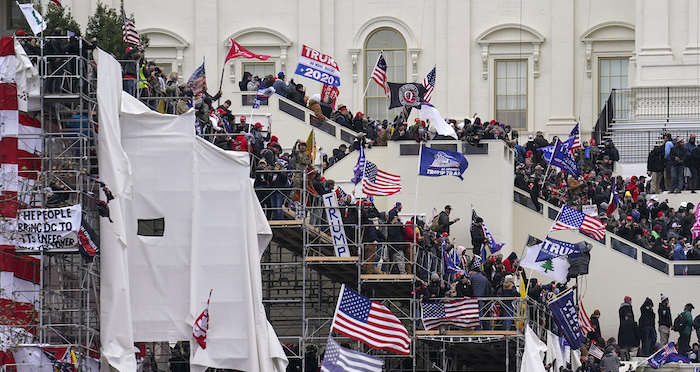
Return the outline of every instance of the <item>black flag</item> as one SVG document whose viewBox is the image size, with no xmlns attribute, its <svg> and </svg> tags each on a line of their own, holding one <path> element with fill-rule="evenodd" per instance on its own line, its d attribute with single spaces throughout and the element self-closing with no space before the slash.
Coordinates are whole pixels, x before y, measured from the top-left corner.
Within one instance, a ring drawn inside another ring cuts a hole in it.
<svg viewBox="0 0 700 372">
<path fill-rule="evenodd" d="M 391 93 L 390 97 L 391 99 L 389 109 L 405 106 L 418 107 L 423 100 L 423 97 L 426 91 L 425 87 L 423 85 L 415 83 L 392 83 L 388 83 Z"/>
</svg>

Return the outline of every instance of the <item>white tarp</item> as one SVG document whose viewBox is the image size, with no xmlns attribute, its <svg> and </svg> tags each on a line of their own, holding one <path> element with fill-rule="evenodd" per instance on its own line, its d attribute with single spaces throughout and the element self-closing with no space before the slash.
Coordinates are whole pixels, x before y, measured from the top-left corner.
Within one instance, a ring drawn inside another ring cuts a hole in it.
<svg viewBox="0 0 700 372">
<path fill-rule="evenodd" d="M 205 307 L 208 295 L 212 289 L 206 350 L 191 342 L 191 367 L 193 371 L 203 371 L 208 367 L 251 371 L 285 371 L 287 361 L 276 335 L 266 318 L 262 300 L 260 257 L 273 235 L 249 181 L 249 154 L 224 151 L 194 135 L 194 111 L 178 116 L 157 114 L 126 93 L 113 97 L 114 86 L 121 87 L 119 63 L 102 51 L 98 51 L 98 95 L 100 111 L 100 139 L 98 149 L 101 179 L 113 190 L 115 199 L 109 203 L 114 223 L 101 219 L 102 281 L 102 333 L 103 355 L 114 368 L 123 372 L 136 370 L 132 345 L 133 341 L 165 341 L 192 340 L 192 322 Z M 163 236 L 137 235 L 139 220 L 153 220 L 163 218 Z M 128 299 L 118 304 L 119 291 L 123 291 Z"/>
</svg>

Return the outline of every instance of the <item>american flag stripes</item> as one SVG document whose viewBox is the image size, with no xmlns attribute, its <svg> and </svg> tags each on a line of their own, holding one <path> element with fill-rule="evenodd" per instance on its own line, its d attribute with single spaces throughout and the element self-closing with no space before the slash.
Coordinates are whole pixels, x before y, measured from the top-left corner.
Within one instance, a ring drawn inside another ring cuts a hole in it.
<svg viewBox="0 0 700 372">
<path fill-rule="evenodd" d="M 559 216 L 549 231 L 573 229 L 578 229 L 591 235 L 598 240 L 602 240 L 605 235 L 605 225 L 598 219 L 588 216 L 581 212 L 567 206 L 563 206 Z"/>
<path fill-rule="evenodd" d="M 200 93 L 205 89 L 206 83 L 205 64 L 203 60 L 202 65 L 195 70 L 187 82 L 184 91 L 191 91 L 195 96 Z"/>
<path fill-rule="evenodd" d="M 372 73 L 371 78 L 381 86 L 383 87 L 386 96 L 389 97 L 390 95 L 390 90 L 387 81 L 387 64 L 382 54 L 380 54 L 374 69 Z"/>
<path fill-rule="evenodd" d="M 574 150 L 582 147 L 582 145 L 580 133 L 580 120 L 575 126 L 570 133 L 569 138 L 571 140 L 571 144 L 569 146 L 569 150 L 572 151 Z M 569 142 L 568 139 L 567 142 Z"/>
<path fill-rule="evenodd" d="M 604 354 L 602 350 L 595 344 L 591 344 L 588 352 L 589 354 L 590 355 L 599 360 L 600 360 L 603 358 Z"/>
<path fill-rule="evenodd" d="M 393 351 L 399 354 L 408 355 L 410 351 L 410 337 L 405 327 L 397 317 L 387 308 L 381 304 L 364 297 L 342 285 L 334 317 L 331 326 L 331 330 L 365 343 L 373 348 Z"/>
<path fill-rule="evenodd" d="M 436 67 L 434 67 L 426 77 L 423 82 L 423 86 L 425 87 L 426 91 L 423 97 L 424 102 L 430 102 L 435 84 Z"/>
<path fill-rule="evenodd" d="M 123 43 L 138 45 L 140 41 L 140 37 L 133 21 L 128 18 L 124 10 L 123 3 L 121 8 L 122 18 Z"/>
<path fill-rule="evenodd" d="M 381 372 L 384 362 L 382 359 L 360 352 L 345 348 L 341 346 L 329 335 L 321 368 L 321 372 L 349 372 L 353 371 L 374 372 Z"/>
<path fill-rule="evenodd" d="M 582 301 L 579 296 L 578 307 L 579 322 L 580 328 L 584 335 L 586 335 L 590 332 L 594 332 L 595 330 L 583 306 Z"/>
<path fill-rule="evenodd" d="M 421 303 L 422 317 L 423 323 L 426 330 L 430 330 L 443 326 L 452 326 L 462 328 L 476 328 L 480 326 L 479 317 L 479 305 L 477 299 L 465 298 L 466 299 L 448 302 L 427 302 Z"/>
<path fill-rule="evenodd" d="M 387 173 L 378 169 L 376 165 L 370 161 L 366 161 L 364 176 L 362 180 L 362 192 L 367 195 L 380 196 L 387 196 L 396 194 L 402 192 L 401 183 L 401 177 Z"/>
</svg>

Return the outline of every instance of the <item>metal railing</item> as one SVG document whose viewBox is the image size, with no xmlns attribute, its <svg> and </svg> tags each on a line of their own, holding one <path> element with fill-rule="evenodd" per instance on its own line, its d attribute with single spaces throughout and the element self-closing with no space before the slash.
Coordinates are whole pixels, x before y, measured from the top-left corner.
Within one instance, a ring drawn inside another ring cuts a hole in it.
<svg viewBox="0 0 700 372">
<path fill-rule="evenodd" d="M 600 241 L 596 240 L 587 234 L 580 232 L 581 235 L 585 237 L 590 241 L 594 241 L 620 253 L 634 260 L 650 267 L 664 274 L 674 277 L 680 276 L 697 277 L 700 273 L 700 261 L 674 261 L 660 256 L 655 253 L 640 246 L 608 231 L 607 230 L 604 240 Z M 554 220 L 559 212 L 559 208 L 539 198 L 538 202 L 542 208 L 539 212 L 535 209 L 534 204 L 529 195 L 521 190 L 514 188 L 514 203 L 519 204 L 539 214 L 545 213 L 544 216 L 548 216 L 550 220 Z"/>
</svg>

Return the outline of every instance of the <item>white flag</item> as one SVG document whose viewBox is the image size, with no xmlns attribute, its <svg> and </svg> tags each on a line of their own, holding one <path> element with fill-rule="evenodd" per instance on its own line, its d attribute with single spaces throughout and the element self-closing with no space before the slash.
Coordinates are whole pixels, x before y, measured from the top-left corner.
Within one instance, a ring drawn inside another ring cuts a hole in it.
<svg viewBox="0 0 700 372">
<path fill-rule="evenodd" d="M 539 261 L 537 260 L 542 246 L 542 243 L 528 247 L 526 254 L 521 261 L 520 266 L 527 268 L 529 268 L 561 283 L 566 283 L 568 272 L 570 265 L 566 256 L 554 257 Z"/>
<path fill-rule="evenodd" d="M 31 3 L 22 4 L 18 3 L 17 4 L 23 13 L 26 19 L 34 34 L 37 35 L 39 34 L 47 28 L 46 22 L 44 20 L 41 14 L 35 10 Z"/>
<path fill-rule="evenodd" d="M 423 102 L 420 106 L 421 111 L 420 116 L 421 119 L 428 119 L 433 120 L 437 130 L 437 133 L 441 135 L 453 137 L 455 139 L 459 139 L 455 131 L 441 116 L 437 109 L 432 105 L 428 103 Z"/>
<path fill-rule="evenodd" d="M 555 335 L 550 331 L 548 329 L 547 334 L 547 350 L 545 362 L 552 365 L 554 371 L 559 371 L 561 366 L 566 366 L 560 344 L 559 337 Z"/>
<path fill-rule="evenodd" d="M 521 367 L 520 371 L 535 372 L 545 372 L 543 361 L 544 355 L 547 347 L 532 330 L 528 324 L 525 333 L 525 345 L 522 358 Z"/>
</svg>

